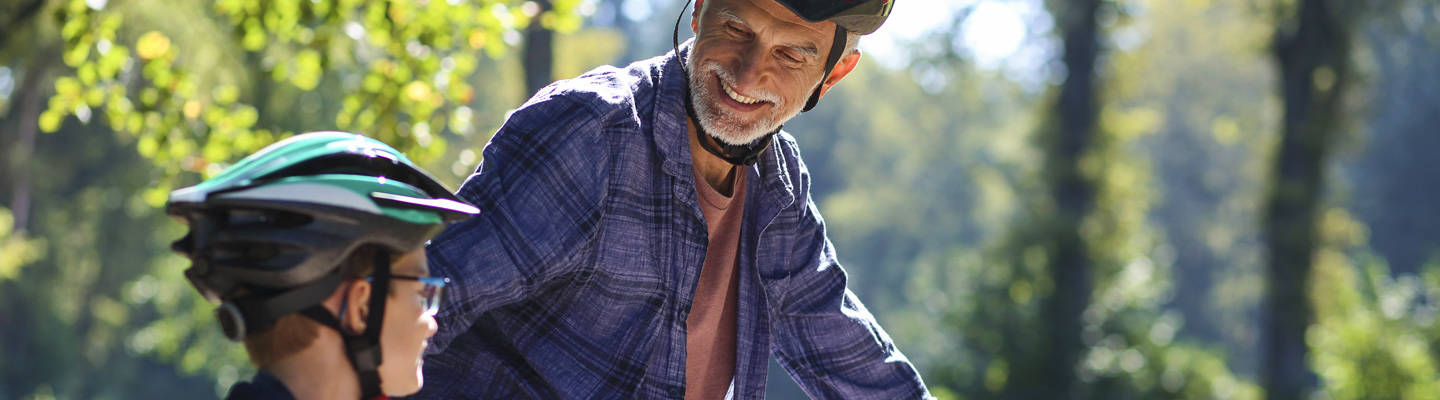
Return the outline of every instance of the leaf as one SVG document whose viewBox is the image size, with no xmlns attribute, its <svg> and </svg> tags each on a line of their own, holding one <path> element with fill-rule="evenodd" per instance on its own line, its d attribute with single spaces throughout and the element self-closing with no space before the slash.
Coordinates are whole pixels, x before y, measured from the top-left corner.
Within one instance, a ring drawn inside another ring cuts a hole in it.
<svg viewBox="0 0 1440 400">
<path fill-rule="evenodd" d="M 319 83 L 323 75 L 322 66 L 322 60 L 320 54 L 314 50 L 307 49 L 300 52 L 294 57 L 294 71 L 290 75 L 290 82 L 302 90 L 313 90 Z"/>
<path fill-rule="evenodd" d="M 57 131 L 64 116 L 62 113 L 54 110 L 46 110 L 39 115 L 38 120 L 39 128 L 44 132 L 50 133 Z"/>
<path fill-rule="evenodd" d="M 136 55 L 143 60 L 150 60 L 167 56 L 171 50 L 171 44 L 170 39 L 163 34 L 157 31 L 150 31 L 140 37 L 136 44 Z"/>
</svg>

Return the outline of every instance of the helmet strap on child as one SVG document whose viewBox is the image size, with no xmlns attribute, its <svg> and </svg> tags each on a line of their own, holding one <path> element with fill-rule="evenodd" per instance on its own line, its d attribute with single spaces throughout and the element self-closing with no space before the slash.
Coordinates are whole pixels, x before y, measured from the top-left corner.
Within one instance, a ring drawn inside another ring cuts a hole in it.
<svg viewBox="0 0 1440 400">
<path fill-rule="evenodd" d="M 380 342 L 380 334 L 384 319 L 386 300 L 389 290 L 390 262 L 389 256 L 383 252 L 376 252 L 373 277 L 370 281 L 372 286 L 369 297 L 369 312 L 367 316 L 365 330 L 359 334 L 351 334 L 341 326 L 339 318 L 331 314 L 329 310 L 318 304 L 298 311 L 300 314 L 337 331 L 342 336 L 347 356 L 355 370 L 361 386 L 361 400 L 374 399 L 383 395 L 378 369 L 382 361 Z M 346 305 L 342 303 L 341 318 L 344 316 Z"/>
</svg>

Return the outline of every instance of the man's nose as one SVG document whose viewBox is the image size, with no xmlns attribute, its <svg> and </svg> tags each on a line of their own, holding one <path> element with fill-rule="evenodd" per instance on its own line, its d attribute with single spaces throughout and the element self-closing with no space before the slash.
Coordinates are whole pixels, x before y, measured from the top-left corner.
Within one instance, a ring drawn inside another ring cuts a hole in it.
<svg viewBox="0 0 1440 400">
<path fill-rule="evenodd" d="M 738 68 L 735 72 L 737 82 L 735 82 L 737 89 L 752 88 L 760 86 L 768 76 L 768 70 L 770 66 L 768 63 L 767 52 L 762 46 L 748 46 L 740 55 Z"/>
</svg>

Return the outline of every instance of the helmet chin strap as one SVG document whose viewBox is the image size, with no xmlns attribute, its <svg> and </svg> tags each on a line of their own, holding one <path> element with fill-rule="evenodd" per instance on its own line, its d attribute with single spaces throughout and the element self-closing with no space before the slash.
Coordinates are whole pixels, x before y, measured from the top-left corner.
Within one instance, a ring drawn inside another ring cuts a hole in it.
<svg viewBox="0 0 1440 400">
<path fill-rule="evenodd" d="M 686 60 L 681 60 L 681 69 L 685 79 L 686 92 L 684 96 L 687 116 L 695 128 L 697 139 L 706 151 L 734 165 L 749 166 L 757 162 L 760 154 L 768 148 L 774 135 L 782 129 L 783 125 L 748 145 L 734 145 L 722 142 L 717 138 L 705 131 L 694 108 L 690 85 L 689 73 Z M 837 24 L 831 48 L 820 83 L 818 83 L 801 112 L 808 112 L 818 103 L 825 80 L 830 74 L 844 51 L 846 30 Z M 692 0 L 687 1 L 676 21 L 672 36 L 672 45 L 677 56 L 680 54 L 678 50 L 678 30 L 685 11 Z"/>
<path fill-rule="evenodd" d="M 816 87 L 811 96 L 802 110 L 802 112 L 808 112 L 818 103 L 825 80 L 828 79 L 835 66 L 843 54 L 846 43 L 847 30 L 837 24 L 832 44 L 831 50 L 828 55 L 821 82 Z"/>
<path fill-rule="evenodd" d="M 390 263 L 389 255 L 384 252 L 376 252 L 374 277 L 371 281 L 372 288 L 368 301 L 370 313 L 366 317 L 366 326 L 364 332 L 357 334 L 349 334 L 342 326 L 339 319 L 327 309 L 318 304 L 301 310 L 300 314 L 337 331 L 342 336 L 346 354 L 357 374 L 361 390 L 361 400 L 384 398 L 378 368 L 382 361 L 380 342 L 380 332 L 383 324 L 386 301 L 389 290 Z M 344 315 L 346 306 L 342 303 L 340 319 Z"/>
<path fill-rule="evenodd" d="M 760 155 L 768 148 L 772 138 L 783 127 L 778 127 L 773 131 L 747 145 L 734 145 L 722 142 L 707 132 L 699 122 L 687 85 L 685 100 L 686 111 L 695 129 L 697 140 L 706 151 L 720 158 L 733 165 L 742 166 L 754 165 L 758 160 Z"/>
</svg>

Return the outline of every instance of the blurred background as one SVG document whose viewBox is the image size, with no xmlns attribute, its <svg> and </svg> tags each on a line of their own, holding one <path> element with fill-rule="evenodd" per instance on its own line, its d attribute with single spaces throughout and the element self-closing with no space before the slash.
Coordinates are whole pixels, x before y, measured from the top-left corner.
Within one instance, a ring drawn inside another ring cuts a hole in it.
<svg viewBox="0 0 1440 400">
<path fill-rule="evenodd" d="M 804 149 L 816 198 L 855 290 L 939 396 L 952 399 L 1299 399 L 1440 399 L 1440 164 L 1431 153 L 1440 149 L 1440 0 L 902 0 L 884 29 L 862 41 L 863 61 L 817 108 L 786 125 Z M 675 0 L 266 0 L 4 0 L 0 2 L 0 399 L 214 398 L 252 373 L 240 346 L 223 340 L 207 304 L 182 278 L 187 262 L 167 249 L 184 229 L 159 209 L 170 190 L 198 182 L 258 148 L 297 132 L 336 129 L 367 134 L 399 147 L 455 188 L 480 162 L 481 148 L 506 115 L 539 87 L 604 64 L 620 65 L 665 53 L 682 3 Z M 769 398 L 805 398 L 772 361 Z"/>
</svg>

